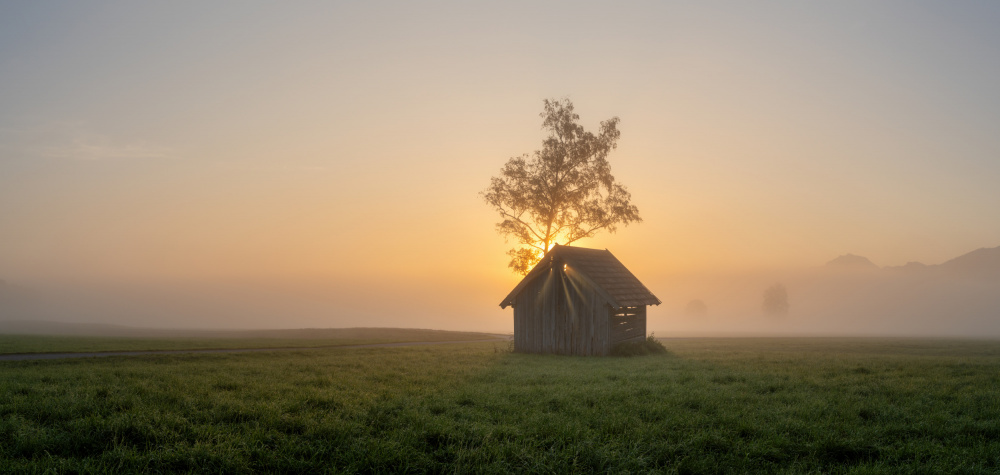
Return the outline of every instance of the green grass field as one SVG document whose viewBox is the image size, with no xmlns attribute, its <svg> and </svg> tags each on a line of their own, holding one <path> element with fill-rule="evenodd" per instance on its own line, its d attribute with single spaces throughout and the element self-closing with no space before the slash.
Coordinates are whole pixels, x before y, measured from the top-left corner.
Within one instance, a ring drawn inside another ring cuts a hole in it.
<svg viewBox="0 0 1000 475">
<path fill-rule="evenodd" d="M 425 341 L 457 341 L 495 339 L 496 335 L 480 333 L 414 329 L 368 328 L 349 328 L 345 329 L 267 330 L 235 331 L 191 331 L 163 337 L 103 336 L 0 335 L 0 354 L 128 351 L 208 349 L 265 348 L 306 348 L 366 344 Z"/>
<path fill-rule="evenodd" d="M 332 349 L 262 353 L 167 355 L 0 363 L 0 472 L 20 471 L 177 472 L 484 472 L 851 473 L 995 473 L 1000 471 L 1000 342 L 890 339 L 666 339 L 669 355 L 628 358 L 591 358 L 509 354 L 501 342 L 394 348 Z"/>
</svg>

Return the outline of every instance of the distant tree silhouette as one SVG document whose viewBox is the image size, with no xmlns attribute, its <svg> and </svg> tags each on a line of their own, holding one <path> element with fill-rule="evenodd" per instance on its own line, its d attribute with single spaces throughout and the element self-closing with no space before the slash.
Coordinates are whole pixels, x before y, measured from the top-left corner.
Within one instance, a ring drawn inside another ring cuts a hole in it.
<svg viewBox="0 0 1000 475">
<path fill-rule="evenodd" d="M 511 259 L 508 265 L 515 273 L 526 274 L 549 248 L 558 242 L 565 245 L 594 235 L 603 230 L 614 233 L 617 226 L 641 222 L 637 207 L 630 203 L 631 195 L 612 175 L 607 156 L 616 146 L 620 133 L 617 128 L 619 119 L 615 117 L 602 122 L 597 136 L 577 124 L 578 117 L 570 100 L 545 100 L 542 127 L 550 132 L 540 150 L 510 159 L 481 195 L 484 200 L 499 213 L 501 220 L 496 226 L 498 233 L 516 241 L 517 246 L 507 252 Z"/>
<path fill-rule="evenodd" d="M 684 310 L 684 314 L 688 316 L 697 317 L 703 317 L 707 315 L 707 307 L 703 300 L 698 299 L 694 299 L 687 303 Z"/>
<path fill-rule="evenodd" d="M 767 314 L 780 316 L 787 315 L 789 308 L 787 290 L 783 284 L 776 283 L 764 290 L 763 297 L 763 302 L 762 309 Z"/>
</svg>

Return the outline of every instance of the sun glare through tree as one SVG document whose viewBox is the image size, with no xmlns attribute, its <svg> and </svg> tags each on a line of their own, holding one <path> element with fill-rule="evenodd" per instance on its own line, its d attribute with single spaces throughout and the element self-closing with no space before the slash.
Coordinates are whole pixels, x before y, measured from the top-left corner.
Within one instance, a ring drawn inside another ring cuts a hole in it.
<svg viewBox="0 0 1000 475">
<path fill-rule="evenodd" d="M 507 252 L 511 259 L 508 265 L 515 273 L 526 274 L 554 244 L 567 245 L 584 238 L 589 238 L 602 231 L 614 233 L 618 226 L 641 222 L 638 207 L 631 203 L 631 195 L 624 186 L 615 180 L 607 157 L 616 147 L 620 135 L 617 117 L 601 122 L 598 134 L 586 131 L 578 122 L 580 118 L 570 100 L 544 100 L 543 128 L 549 132 L 540 151 L 511 158 L 480 196 L 499 214 L 501 220 L 496 226 L 497 232 L 518 245 Z"/>
</svg>

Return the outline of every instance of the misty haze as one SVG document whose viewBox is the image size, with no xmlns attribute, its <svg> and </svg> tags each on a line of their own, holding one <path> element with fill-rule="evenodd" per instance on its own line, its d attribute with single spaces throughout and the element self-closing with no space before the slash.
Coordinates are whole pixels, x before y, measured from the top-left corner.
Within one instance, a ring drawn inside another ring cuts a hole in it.
<svg viewBox="0 0 1000 475">
<path fill-rule="evenodd" d="M 97 0 L 86 2 L 0 2 L 0 473 L 1000 473 L 1000 46 L 1000 2 L 751 3 L 747 2 L 274 2 L 141 3 Z"/>
<path fill-rule="evenodd" d="M 905 336 L 1000 337 L 1000 247 L 979 249 L 938 264 L 911 262 L 905 265 L 880 267 L 864 257 L 846 254 L 823 264 L 779 271 L 749 271 L 727 274 L 707 273 L 643 276 L 647 286 L 663 294 L 663 305 L 650 308 L 648 328 L 661 336 L 810 336 Z M 344 282 L 317 279 L 313 281 L 236 283 L 199 282 L 135 283 L 102 283 L 26 286 L 8 282 L 0 283 L 1 330 L 28 331 L 24 321 L 91 323 L 170 329 L 259 329 L 369 326 L 433 328 L 502 333 L 511 332 L 510 315 L 493 308 L 498 292 L 490 292 L 490 281 L 472 282 L 434 294 L 407 286 L 364 281 Z M 776 281 L 786 285 L 789 307 L 786 315 L 770 315 L 762 310 L 765 290 Z M 448 306 L 434 306 L 435 298 L 450 301 Z M 691 301 L 700 301 L 702 306 L 690 307 Z M 275 323 L 274 316 L 281 315 L 281 324 Z M 472 314 L 479 318 L 461 319 Z"/>
</svg>

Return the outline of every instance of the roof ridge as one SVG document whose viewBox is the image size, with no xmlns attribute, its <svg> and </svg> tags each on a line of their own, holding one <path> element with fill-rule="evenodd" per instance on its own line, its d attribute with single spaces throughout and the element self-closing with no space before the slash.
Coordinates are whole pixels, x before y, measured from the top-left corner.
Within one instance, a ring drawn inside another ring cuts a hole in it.
<svg viewBox="0 0 1000 475">
<path fill-rule="evenodd" d="M 499 305 L 503 308 L 512 304 L 517 295 L 532 281 L 545 271 L 552 268 L 552 262 L 557 259 L 562 259 L 574 269 L 580 273 L 582 277 L 591 282 L 610 304 L 616 307 L 647 305 L 658 305 L 662 302 L 645 287 L 609 249 L 597 249 L 555 244 L 509 294 Z"/>
</svg>

